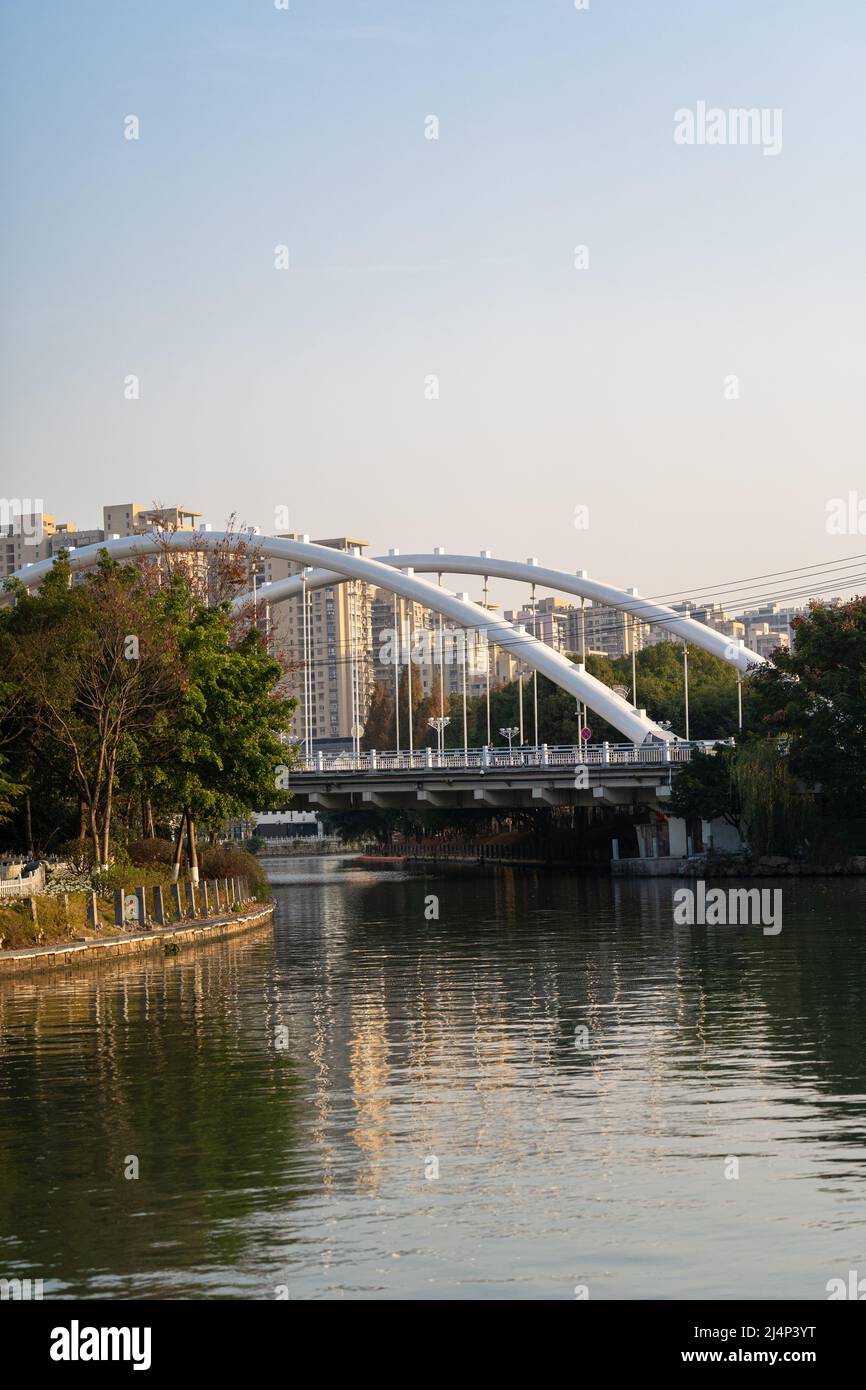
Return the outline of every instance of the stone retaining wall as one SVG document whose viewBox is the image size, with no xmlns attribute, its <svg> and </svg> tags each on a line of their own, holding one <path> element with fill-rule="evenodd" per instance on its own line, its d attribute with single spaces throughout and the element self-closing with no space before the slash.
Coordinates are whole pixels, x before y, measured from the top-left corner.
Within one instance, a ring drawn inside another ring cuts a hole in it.
<svg viewBox="0 0 866 1390">
<path fill-rule="evenodd" d="M 21 974 L 90 964 L 153 951 L 163 952 L 167 943 L 182 947 L 212 942 L 238 934 L 271 921 L 274 907 L 258 905 L 250 910 L 212 921 L 180 923 L 175 926 L 124 934 L 111 938 L 19 948 L 15 950 L 0 951 L 0 980 Z"/>
</svg>

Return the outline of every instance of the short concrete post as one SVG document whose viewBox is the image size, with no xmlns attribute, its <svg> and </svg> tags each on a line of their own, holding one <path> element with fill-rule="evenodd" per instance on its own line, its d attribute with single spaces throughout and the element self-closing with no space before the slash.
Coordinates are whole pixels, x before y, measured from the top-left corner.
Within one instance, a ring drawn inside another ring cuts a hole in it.
<svg viewBox="0 0 866 1390">
<path fill-rule="evenodd" d="M 210 915 L 210 904 L 208 884 L 206 880 L 201 882 L 201 897 L 202 915 L 206 917 Z"/>
<path fill-rule="evenodd" d="M 601 746 L 601 762 L 605 765 L 609 764 L 610 759 L 609 756 L 609 746 L 608 742 L 604 741 Z"/>
<path fill-rule="evenodd" d="M 163 891 L 161 885 L 155 885 L 153 889 L 153 894 L 154 920 L 157 926 L 161 927 L 165 925 L 165 914 L 163 896 Z"/>
<path fill-rule="evenodd" d="M 180 887 L 179 883 L 175 882 L 171 884 L 172 899 L 172 903 L 176 920 L 180 920 L 183 916 L 183 911 Z"/>
<path fill-rule="evenodd" d="M 316 750 L 315 757 L 316 771 L 321 773 L 324 769 L 323 764 L 323 754 L 320 750 Z"/>
<path fill-rule="evenodd" d="M 230 906 L 230 891 L 228 878 L 224 878 L 222 881 L 223 899 L 223 906 L 226 911 Z"/>
<path fill-rule="evenodd" d="M 121 888 L 114 889 L 114 925 L 122 928 L 125 924 L 125 916 L 124 912 L 125 900 L 125 889 Z"/>
<path fill-rule="evenodd" d="M 146 887 L 140 886 L 135 889 L 135 897 L 137 902 L 138 912 L 138 923 L 140 928 L 144 929 L 149 925 L 147 909 L 147 900 Z"/>
<path fill-rule="evenodd" d="M 369 761 L 370 770 L 378 770 L 378 757 L 377 750 L 370 750 Z"/>
<path fill-rule="evenodd" d="M 96 892 L 91 890 L 88 895 L 87 912 L 87 921 L 89 926 L 97 930 L 99 925 L 98 910 L 98 900 Z"/>
<path fill-rule="evenodd" d="M 196 884 L 191 880 L 187 880 L 186 887 L 187 910 L 190 917 L 194 917 L 197 915 Z"/>
<path fill-rule="evenodd" d="M 213 880 L 212 883 L 214 904 L 214 909 L 217 913 L 221 910 L 221 906 L 219 884 L 219 880 Z"/>
<path fill-rule="evenodd" d="M 612 861 L 618 861 L 620 857 L 620 850 L 618 838 L 612 838 L 611 844 L 612 856 Z"/>
<path fill-rule="evenodd" d="M 424 764 L 425 768 L 433 769 L 433 749 L 428 747 L 424 749 Z"/>
<path fill-rule="evenodd" d="M 544 742 L 541 746 L 541 756 L 540 761 L 542 766 L 548 766 L 548 745 Z"/>
</svg>

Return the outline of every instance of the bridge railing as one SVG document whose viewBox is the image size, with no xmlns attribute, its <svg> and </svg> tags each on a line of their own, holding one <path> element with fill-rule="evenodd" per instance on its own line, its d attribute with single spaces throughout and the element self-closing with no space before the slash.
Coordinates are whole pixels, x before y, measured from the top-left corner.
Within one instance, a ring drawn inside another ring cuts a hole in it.
<svg viewBox="0 0 866 1390">
<path fill-rule="evenodd" d="M 695 748 L 710 752 L 721 740 L 677 742 L 647 746 L 602 743 L 579 746 L 522 746 L 511 749 L 494 747 L 443 750 L 424 748 L 410 752 L 403 750 L 325 753 L 317 751 L 311 759 L 302 759 L 291 771 L 301 773 L 396 773 L 414 771 L 513 768 L 644 765 L 668 765 L 688 762 Z"/>
</svg>

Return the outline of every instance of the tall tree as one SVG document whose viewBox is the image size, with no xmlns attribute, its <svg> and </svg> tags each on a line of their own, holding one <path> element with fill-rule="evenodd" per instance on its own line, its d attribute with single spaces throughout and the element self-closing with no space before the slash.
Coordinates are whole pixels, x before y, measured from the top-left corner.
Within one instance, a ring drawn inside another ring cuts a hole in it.
<svg viewBox="0 0 866 1390">
<path fill-rule="evenodd" d="M 790 770 L 811 788 L 818 787 L 833 814 L 866 817 L 866 597 L 858 597 L 847 603 L 835 605 L 812 603 L 807 614 L 793 620 L 793 649 L 775 651 L 772 664 L 757 671 L 748 680 L 748 708 L 752 725 L 767 734 L 783 737 L 788 743 Z"/>
<path fill-rule="evenodd" d="M 361 742 L 364 749 L 390 750 L 396 748 L 396 738 L 393 694 L 383 682 L 377 682 L 374 688 Z"/>
<path fill-rule="evenodd" d="M 177 680 L 171 657 L 171 633 L 154 608 L 134 566 L 121 567 L 104 554 L 97 569 L 80 584 L 71 588 L 69 560 L 62 554 L 36 595 L 20 592 L 0 631 L 6 673 L 20 697 L 10 715 L 20 742 L 56 760 L 80 796 L 95 863 L 108 863 L 115 784 L 119 762 L 177 695 Z"/>
<path fill-rule="evenodd" d="M 279 694 L 284 671 L 268 653 L 262 635 L 254 629 L 233 645 L 231 614 L 227 606 L 189 608 L 183 584 L 177 577 L 163 600 L 175 623 L 184 680 L 179 712 L 171 731 L 172 749 L 159 760 L 152 788 L 152 798 L 178 806 L 182 816 L 181 833 L 185 830 L 191 871 L 197 876 L 196 824 L 200 822 L 213 834 L 220 832 L 228 816 L 244 816 L 253 809 L 286 805 L 289 798 L 287 774 L 296 751 L 279 737 L 288 731 L 296 702 Z"/>
</svg>

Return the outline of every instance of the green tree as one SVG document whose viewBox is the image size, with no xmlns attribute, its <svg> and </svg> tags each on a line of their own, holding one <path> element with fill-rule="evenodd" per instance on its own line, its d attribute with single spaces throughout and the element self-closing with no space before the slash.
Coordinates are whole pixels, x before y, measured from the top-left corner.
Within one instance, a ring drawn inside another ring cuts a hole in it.
<svg viewBox="0 0 866 1390">
<path fill-rule="evenodd" d="M 78 794 L 95 861 L 107 864 L 118 768 L 138 738 L 145 736 L 162 710 L 178 697 L 178 687 L 172 659 L 171 632 L 147 592 L 135 567 L 120 567 L 104 553 L 96 570 L 81 584 L 70 587 L 70 566 L 63 552 L 35 595 L 18 591 L 14 607 L 4 610 L 0 638 L 4 669 L 16 695 L 8 704 L 5 725 L 21 764 L 48 763 Z"/>
<path fill-rule="evenodd" d="M 731 767 L 749 847 L 754 853 L 766 855 L 792 855 L 802 850 L 811 830 L 813 809 L 811 796 L 805 793 L 792 774 L 789 760 L 775 740 L 753 739 L 746 741 L 738 750 Z"/>
<path fill-rule="evenodd" d="M 693 751 L 689 763 L 683 765 L 674 777 L 669 805 L 671 814 L 690 822 L 699 819 L 722 819 L 739 830 L 741 823 L 741 810 L 737 782 L 734 774 L 735 750 L 731 747 L 719 747 L 714 752 L 705 753 L 698 749 Z"/>
<path fill-rule="evenodd" d="M 6 759 L 0 755 L 0 824 L 7 822 L 13 814 L 17 800 L 24 793 L 24 786 L 12 780 L 5 772 Z"/>
<path fill-rule="evenodd" d="M 177 578 L 161 599 L 175 626 L 183 684 L 179 708 L 170 730 L 170 741 L 153 769 L 151 789 L 154 799 L 176 806 L 182 814 L 176 842 L 176 864 L 180 861 L 181 845 L 185 834 L 191 869 L 198 871 L 196 827 L 199 822 L 215 837 L 229 816 L 242 817 L 257 808 L 278 808 L 289 801 L 287 773 L 297 752 L 279 737 L 288 731 L 296 701 L 278 693 L 283 674 L 280 664 L 268 654 L 263 636 L 254 628 L 233 645 L 231 614 L 227 604 L 211 609 L 198 604 L 189 610 L 184 584 Z"/>
<path fill-rule="evenodd" d="M 807 614 L 793 620 L 794 641 L 791 651 L 776 650 L 772 663 L 750 676 L 747 685 L 747 707 L 752 728 L 787 739 L 790 771 L 810 788 L 820 787 L 823 798 L 834 814 L 862 817 L 866 814 L 866 598 L 860 597 L 835 606 L 814 603 Z"/>
</svg>

